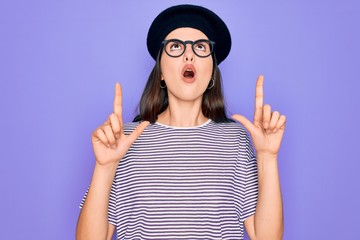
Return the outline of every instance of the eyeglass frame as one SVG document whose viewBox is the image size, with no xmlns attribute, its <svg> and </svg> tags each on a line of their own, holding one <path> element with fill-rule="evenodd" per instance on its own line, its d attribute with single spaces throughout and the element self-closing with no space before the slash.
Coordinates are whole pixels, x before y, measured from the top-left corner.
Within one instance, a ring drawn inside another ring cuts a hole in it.
<svg viewBox="0 0 360 240">
<path fill-rule="evenodd" d="M 192 50 L 195 55 L 201 58 L 205 58 L 208 57 L 214 53 L 215 46 L 215 42 L 208 39 L 200 39 L 193 41 L 189 40 L 183 41 L 179 39 L 169 39 L 167 40 L 163 40 L 162 43 L 162 47 L 165 51 L 166 54 L 170 57 L 176 58 L 180 57 L 185 53 L 187 46 L 187 44 L 190 44 Z M 173 56 L 169 54 L 166 50 L 166 44 L 172 41 L 177 41 L 183 44 L 184 48 L 183 52 L 179 55 L 177 56 Z M 211 51 L 210 52 L 208 55 L 204 56 L 198 55 L 194 49 L 194 45 L 199 42 L 201 42 L 202 41 L 209 42 Z"/>
</svg>

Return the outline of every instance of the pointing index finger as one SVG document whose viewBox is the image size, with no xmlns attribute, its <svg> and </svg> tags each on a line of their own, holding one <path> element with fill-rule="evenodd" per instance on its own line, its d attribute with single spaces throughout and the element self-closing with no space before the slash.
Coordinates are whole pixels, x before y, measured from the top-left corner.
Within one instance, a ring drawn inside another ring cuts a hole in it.
<svg viewBox="0 0 360 240">
<path fill-rule="evenodd" d="M 118 83 L 116 83 L 115 89 L 114 106 L 114 112 L 121 120 L 122 118 L 122 92 L 121 85 Z"/>
<path fill-rule="evenodd" d="M 264 95 L 263 91 L 264 79 L 263 75 L 260 75 L 257 80 L 256 87 L 255 103 L 255 107 L 254 122 L 256 121 L 260 121 L 262 120 L 263 104 Z"/>
</svg>

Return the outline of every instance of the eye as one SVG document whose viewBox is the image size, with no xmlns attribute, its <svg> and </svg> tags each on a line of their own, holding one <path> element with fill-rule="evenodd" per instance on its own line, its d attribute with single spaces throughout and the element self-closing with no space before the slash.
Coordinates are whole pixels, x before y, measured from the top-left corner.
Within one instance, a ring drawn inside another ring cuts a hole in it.
<svg viewBox="0 0 360 240">
<path fill-rule="evenodd" d="M 168 43 L 168 47 L 171 51 L 175 51 L 182 50 L 183 48 L 183 47 L 182 43 L 181 43 L 177 41 L 172 41 Z"/>
<path fill-rule="evenodd" d="M 206 41 L 202 41 L 197 43 L 196 43 L 194 47 L 195 47 L 195 50 L 204 51 L 204 52 L 209 51 L 210 47 L 209 48 L 209 43 L 205 42 Z"/>
</svg>

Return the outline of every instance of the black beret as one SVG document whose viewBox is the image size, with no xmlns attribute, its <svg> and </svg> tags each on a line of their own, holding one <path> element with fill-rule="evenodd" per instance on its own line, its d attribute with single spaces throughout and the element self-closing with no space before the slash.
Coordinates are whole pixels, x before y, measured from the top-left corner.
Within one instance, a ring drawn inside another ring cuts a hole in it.
<svg viewBox="0 0 360 240">
<path fill-rule="evenodd" d="M 155 61 L 161 47 L 161 43 L 170 32 L 178 28 L 185 27 L 189 27 L 197 29 L 201 31 L 211 40 L 215 42 L 215 55 L 217 60 L 217 64 L 220 64 L 229 54 L 231 47 L 231 38 L 230 33 L 225 23 L 213 12 L 203 7 L 199 6 L 184 4 L 186 5 L 178 5 L 166 9 L 157 16 L 152 23 L 149 29 L 147 37 L 147 47 L 150 54 Z"/>
</svg>

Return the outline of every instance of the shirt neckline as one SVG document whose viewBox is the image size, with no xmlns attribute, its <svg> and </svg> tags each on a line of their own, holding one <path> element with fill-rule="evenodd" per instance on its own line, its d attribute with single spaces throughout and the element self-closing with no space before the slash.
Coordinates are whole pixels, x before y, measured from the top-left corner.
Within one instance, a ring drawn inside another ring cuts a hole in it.
<svg viewBox="0 0 360 240">
<path fill-rule="evenodd" d="M 157 122 L 155 122 L 156 125 L 168 128 L 175 129 L 197 129 L 207 125 L 213 120 L 209 119 L 207 121 L 201 124 L 196 126 L 186 127 L 172 126 L 164 124 Z"/>
</svg>

